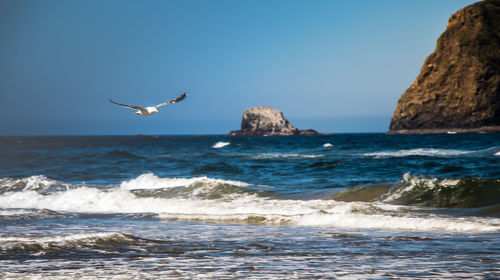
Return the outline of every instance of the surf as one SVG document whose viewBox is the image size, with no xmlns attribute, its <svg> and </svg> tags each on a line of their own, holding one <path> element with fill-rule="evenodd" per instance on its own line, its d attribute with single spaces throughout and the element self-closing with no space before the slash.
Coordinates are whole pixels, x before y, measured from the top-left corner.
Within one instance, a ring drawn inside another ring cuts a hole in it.
<svg viewBox="0 0 500 280">
<path fill-rule="evenodd" d="M 451 157 L 455 156 L 468 155 L 478 151 L 466 150 L 448 149 L 426 148 L 417 148 L 415 149 L 411 149 L 392 151 L 388 151 L 365 153 L 362 155 L 366 156 L 370 156 L 379 158 L 388 157 L 399 157 L 418 156 L 441 157 Z"/>
<path fill-rule="evenodd" d="M 340 192 L 329 198 L 340 201 L 375 201 L 403 205 L 445 208 L 477 208 L 476 214 L 485 215 L 500 216 L 499 208 L 500 202 L 500 180 L 483 178 L 444 178 L 440 179 L 434 177 L 416 176 L 406 173 L 403 178 L 393 185 L 367 186 L 361 186 L 348 189 Z"/>
<path fill-rule="evenodd" d="M 357 228 L 428 231 L 493 231 L 500 230 L 500 220 L 492 218 L 457 218 L 436 213 L 428 214 L 415 206 L 395 205 L 387 202 L 404 197 L 404 193 L 411 191 L 407 185 L 415 186 L 420 184 L 408 175 L 395 189 L 403 192 L 394 191 L 385 193 L 375 201 L 344 201 L 319 199 L 303 200 L 282 198 L 270 189 L 261 189 L 248 183 L 200 177 L 190 178 L 164 178 L 148 173 L 114 186 L 99 187 L 64 183 L 70 187 L 46 193 L 45 189 L 60 182 L 44 177 L 37 177 L 39 186 L 32 182 L 36 178 L 25 178 L 20 180 L 31 187 L 14 186 L 7 180 L 12 189 L 6 190 L 0 194 L 0 209 L 18 208 L 20 204 L 27 209 L 44 209 L 61 213 L 151 213 L 164 220 L 173 220 L 230 223 L 241 223 L 271 225 L 318 226 L 322 227 Z"/>
<path fill-rule="evenodd" d="M 230 142 L 224 142 L 220 141 L 220 142 L 215 143 L 212 147 L 216 149 L 219 149 L 227 146 L 231 144 Z"/>
</svg>

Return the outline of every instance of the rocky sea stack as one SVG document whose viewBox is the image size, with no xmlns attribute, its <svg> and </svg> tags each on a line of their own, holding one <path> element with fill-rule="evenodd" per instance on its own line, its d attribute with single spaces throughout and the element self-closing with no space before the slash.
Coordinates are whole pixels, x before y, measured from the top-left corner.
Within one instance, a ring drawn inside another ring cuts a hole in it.
<svg viewBox="0 0 500 280">
<path fill-rule="evenodd" d="M 274 135 L 317 135 L 318 133 L 313 130 L 300 130 L 294 127 L 283 115 L 281 111 L 265 106 L 258 106 L 245 110 L 242 120 L 241 126 L 241 130 L 232 131 L 227 135 L 232 136 L 251 136 Z"/>
<path fill-rule="evenodd" d="M 445 32 L 439 37 L 435 51 L 427 57 L 419 75 L 414 82 L 400 98 L 391 121 L 389 133 L 440 133 L 449 131 L 462 132 L 500 131 L 500 0 L 485 0 L 464 8 L 452 15 L 449 20 Z"/>
</svg>

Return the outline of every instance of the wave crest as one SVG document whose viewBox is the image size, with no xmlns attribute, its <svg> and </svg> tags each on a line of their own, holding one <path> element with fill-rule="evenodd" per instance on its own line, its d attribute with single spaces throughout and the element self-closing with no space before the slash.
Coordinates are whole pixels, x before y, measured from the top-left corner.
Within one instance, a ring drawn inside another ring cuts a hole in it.
<svg viewBox="0 0 500 280">
<path fill-rule="evenodd" d="M 384 195 L 384 201 L 394 202 L 411 205 L 438 207 L 442 207 L 465 208 L 490 206 L 500 204 L 500 180 L 476 178 L 446 179 L 442 179 L 413 176 L 409 174 L 405 174 L 404 178 Z"/>
<path fill-rule="evenodd" d="M 129 253 L 135 254 L 139 253 L 147 254 L 156 250 L 160 247 L 165 245 L 168 242 L 140 238 L 127 234 L 112 232 L 102 232 L 98 233 L 78 234 L 66 236 L 27 237 L 0 237 L 0 251 L 8 253 L 10 258 L 19 258 L 24 259 L 27 257 L 35 255 L 40 256 L 52 256 L 61 257 L 61 255 L 76 254 L 84 254 L 88 255 L 90 250 L 93 256 L 114 254 Z"/>
<path fill-rule="evenodd" d="M 221 185 L 219 184 L 232 185 L 238 187 L 246 187 L 251 185 L 245 182 L 226 180 L 209 178 L 205 176 L 200 177 L 186 178 L 161 178 L 152 173 L 147 173 L 141 175 L 134 179 L 120 183 L 120 188 L 123 190 L 132 190 L 155 189 L 166 189 L 180 187 L 187 187 L 195 185 L 214 186 Z"/>
<path fill-rule="evenodd" d="M 223 142 L 221 141 L 216 143 L 211 147 L 218 149 L 218 148 L 222 148 L 231 144 L 230 142 Z"/>
<path fill-rule="evenodd" d="M 494 152 L 498 150 L 498 146 L 488 148 L 479 150 L 470 150 L 448 149 L 424 148 L 407 149 L 403 150 L 392 151 L 388 151 L 369 153 L 364 153 L 363 156 L 369 156 L 377 158 L 396 157 L 420 156 L 439 157 L 450 157 L 465 156 L 488 155 L 496 154 Z"/>
<path fill-rule="evenodd" d="M 493 206 L 500 204 L 500 180 L 476 178 L 444 179 L 425 177 L 413 176 L 407 173 L 398 183 L 392 186 L 364 186 L 348 189 L 332 196 L 331 199 L 342 201 L 378 201 L 406 205 L 446 208 L 473 208 Z"/>
<path fill-rule="evenodd" d="M 321 158 L 325 156 L 321 154 L 312 154 L 292 153 L 281 153 L 275 152 L 277 153 L 266 153 L 248 154 L 252 159 L 259 160 L 281 159 L 287 159 L 304 158 L 304 159 Z"/>
<path fill-rule="evenodd" d="M 67 190 L 44 194 L 30 189 L 0 194 L 0 209 L 8 212 L 21 205 L 27 209 L 46 209 L 57 212 L 104 213 L 148 213 L 169 220 L 278 225 L 284 224 L 308 226 L 418 230 L 473 231 L 485 231 L 500 230 L 500 220 L 492 218 L 470 217 L 454 218 L 446 215 L 430 214 L 412 206 L 401 206 L 390 203 L 399 203 L 425 205 L 418 197 L 427 198 L 426 190 L 439 193 L 441 189 L 458 187 L 462 189 L 465 197 L 467 188 L 460 185 L 478 184 L 473 180 L 442 180 L 412 176 L 408 174 L 396 185 L 381 187 L 380 191 L 364 202 L 343 202 L 335 200 L 305 200 L 283 199 L 276 195 L 261 195 L 264 190 L 243 182 L 219 180 L 205 177 L 187 178 L 161 178 L 149 172 L 116 187 L 91 187 L 75 185 Z M 480 185 L 496 194 L 487 196 L 497 198 L 499 181 L 478 179 Z M 441 190 L 443 201 L 449 194 Z M 52 244 L 52 240 L 41 240 L 48 244 Z M 8 185 L 16 180 L 8 180 Z M 361 193 L 367 190 L 356 190 Z M 26 243 L 30 240 L 20 240 Z"/>
<path fill-rule="evenodd" d="M 33 220 L 51 218 L 59 217 L 62 215 L 56 212 L 46 209 L 34 209 L 12 208 L 4 209 L 0 208 L 0 221 L 14 221 L 29 220 Z"/>
<path fill-rule="evenodd" d="M 0 179 L 0 194 L 10 192 L 35 191 L 42 193 L 48 193 L 67 190 L 73 186 L 70 184 L 47 178 L 46 176 L 41 175 L 37 175 L 19 179 L 9 178 L 10 177 Z"/>
</svg>

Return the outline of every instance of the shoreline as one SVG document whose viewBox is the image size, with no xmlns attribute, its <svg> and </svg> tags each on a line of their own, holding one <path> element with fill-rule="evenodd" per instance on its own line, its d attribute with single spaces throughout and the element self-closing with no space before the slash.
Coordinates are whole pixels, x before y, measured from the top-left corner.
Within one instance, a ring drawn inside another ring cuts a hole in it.
<svg viewBox="0 0 500 280">
<path fill-rule="evenodd" d="M 496 133 L 500 132 L 500 126 L 480 126 L 482 127 L 470 128 L 438 128 L 416 129 L 408 129 L 390 130 L 385 133 L 387 134 L 444 134 L 467 133 Z"/>
</svg>

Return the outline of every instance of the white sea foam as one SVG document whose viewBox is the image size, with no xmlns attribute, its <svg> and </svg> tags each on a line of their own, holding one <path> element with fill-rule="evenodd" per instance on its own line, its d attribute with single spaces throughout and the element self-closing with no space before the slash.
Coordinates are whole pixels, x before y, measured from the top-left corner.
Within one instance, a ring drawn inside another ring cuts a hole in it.
<svg viewBox="0 0 500 280">
<path fill-rule="evenodd" d="M 436 217 L 418 217 L 375 214 L 370 215 L 353 213 L 342 215 L 337 215 L 331 214 L 325 215 L 317 212 L 317 214 L 304 216 L 297 219 L 296 224 L 300 225 L 315 226 L 324 226 L 344 228 L 371 228 L 393 230 L 426 231 L 448 231 L 471 232 L 494 231 L 500 230 L 499 219 L 495 219 L 495 224 L 491 224 L 491 220 L 475 219 L 464 219 L 434 216 Z"/>
<path fill-rule="evenodd" d="M 244 186 L 248 186 L 250 185 L 244 182 L 216 179 L 209 178 L 205 176 L 200 177 L 186 178 L 161 178 L 157 176 L 152 173 L 141 174 L 139 177 L 121 183 L 120 188 L 124 190 L 143 189 L 153 189 L 172 188 L 176 187 L 189 186 L 193 184 L 199 183 L 207 185 L 222 184 L 229 184 L 241 187 Z"/>
<path fill-rule="evenodd" d="M 420 213 L 416 217 L 412 207 L 390 205 L 382 203 L 352 202 L 339 202 L 332 200 L 298 200 L 269 198 L 250 193 L 228 193 L 215 199 L 199 198 L 195 196 L 166 198 L 160 197 L 145 197 L 137 196 L 129 190 L 139 188 L 162 188 L 183 185 L 192 180 L 208 191 L 219 183 L 227 184 L 231 182 L 237 185 L 245 183 L 204 178 L 182 179 L 187 181 L 181 183 L 169 178 L 159 178 L 152 174 L 144 174 L 113 189 L 100 189 L 82 186 L 48 194 L 43 194 L 32 190 L 4 193 L 0 195 L 0 208 L 18 208 L 21 204 L 23 208 L 44 209 L 61 212 L 104 213 L 155 213 L 165 219 L 229 222 L 258 223 L 274 225 L 279 224 L 347 228 L 364 228 L 425 231 L 431 230 L 454 231 L 500 231 L 500 219 L 490 218 L 458 218 Z M 143 180 L 156 182 L 144 184 Z M 200 191 L 200 188 L 194 188 L 193 192 Z"/>
<path fill-rule="evenodd" d="M 500 156 L 500 151 L 499 151 L 494 154 L 496 156 Z"/>
<path fill-rule="evenodd" d="M 262 159 L 268 159 L 287 158 L 319 158 L 323 157 L 323 155 L 311 154 L 289 153 L 259 153 L 257 154 L 253 154 L 252 153 L 251 158 L 259 160 Z"/>
<path fill-rule="evenodd" d="M 358 202 L 345 203 L 321 200 L 300 201 L 292 200 L 276 200 L 257 198 L 250 199 L 241 197 L 236 203 L 228 202 L 220 202 L 216 205 L 212 204 L 202 206 L 198 205 L 192 208 L 190 213 L 161 213 L 160 217 L 167 219 L 232 222 L 254 222 L 266 224 L 281 224 L 345 228 L 365 228 L 393 230 L 432 231 L 470 231 L 475 232 L 500 230 L 500 219 L 489 219 L 477 218 L 471 219 L 434 216 L 414 217 L 404 213 L 405 207 L 397 207 L 402 211 L 374 214 L 370 213 L 374 205 L 368 203 Z M 381 210 L 385 207 L 379 207 L 374 206 Z"/>
<path fill-rule="evenodd" d="M 478 151 L 459 150 L 453 149 L 445 149 L 423 148 L 416 148 L 418 149 L 413 149 L 393 151 L 389 151 L 369 153 L 364 153 L 363 156 L 384 157 L 395 157 L 418 156 L 433 156 L 437 157 L 442 156 L 456 156 L 465 155 L 473 153 Z"/>
<path fill-rule="evenodd" d="M 25 250 L 31 246 L 37 246 L 33 248 L 38 251 L 43 250 L 61 248 L 66 249 L 68 246 L 75 250 L 80 247 L 84 247 L 94 246 L 99 243 L 106 243 L 110 240 L 128 240 L 133 238 L 120 233 L 106 232 L 99 232 L 97 233 L 76 234 L 63 236 L 25 237 L 0 237 L 0 250 L 8 251 L 11 250 Z"/>
<path fill-rule="evenodd" d="M 0 216 L 13 216 L 28 215 L 33 213 L 33 211 L 29 209 L 19 209 L 15 208 L 17 209 L 0 209 Z"/>
<path fill-rule="evenodd" d="M 326 143 L 322 146 L 325 147 L 332 147 L 334 146 L 330 143 Z"/>
<path fill-rule="evenodd" d="M 98 233 L 77 234 L 66 236 L 57 236 L 35 237 L 0 237 L 0 243 L 12 242 L 27 243 L 56 243 L 76 241 L 80 240 L 89 239 L 98 239 L 116 237 L 125 237 L 125 235 L 119 233 L 107 232 L 100 232 Z"/>
<path fill-rule="evenodd" d="M 221 141 L 216 143 L 211 147 L 216 148 L 222 148 L 226 146 L 230 145 L 230 142 L 223 142 Z"/>
</svg>

